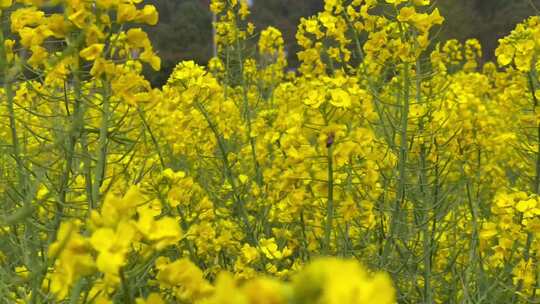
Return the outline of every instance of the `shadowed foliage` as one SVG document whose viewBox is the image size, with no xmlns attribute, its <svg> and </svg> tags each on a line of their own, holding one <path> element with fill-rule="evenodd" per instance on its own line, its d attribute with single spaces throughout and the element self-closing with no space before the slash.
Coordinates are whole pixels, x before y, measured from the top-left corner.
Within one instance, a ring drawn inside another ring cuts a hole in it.
<svg viewBox="0 0 540 304">
<path fill-rule="evenodd" d="M 156 5 L 160 13 L 160 20 L 158 26 L 147 29 L 163 61 L 163 68 L 161 72 L 149 75 L 154 86 L 163 84 L 177 62 L 189 58 L 204 66 L 212 56 L 212 41 L 211 14 L 208 10 L 208 0 L 155 0 L 151 3 Z M 454 38 L 462 41 L 469 38 L 477 38 L 484 48 L 484 60 L 492 60 L 498 39 L 509 33 L 517 23 L 529 16 L 537 14 L 540 7 L 540 0 L 439 0 L 434 2 L 440 9 L 446 21 L 439 34 L 443 40 Z M 259 31 L 270 25 L 278 28 L 284 35 L 289 66 L 293 68 L 299 64 L 296 55 L 299 49 L 295 42 L 296 26 L 300 18 L 310 16 L 321 10 L 323 6 L 324 0 L 260 0 L 253 3 L 251 19 Z"/>
</svg>

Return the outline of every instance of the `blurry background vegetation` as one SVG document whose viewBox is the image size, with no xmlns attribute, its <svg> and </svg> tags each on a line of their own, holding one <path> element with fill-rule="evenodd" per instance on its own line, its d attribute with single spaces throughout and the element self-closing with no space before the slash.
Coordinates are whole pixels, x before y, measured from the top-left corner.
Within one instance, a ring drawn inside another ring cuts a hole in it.
<svg viewBox="0 0 540 304">
<path fill-rule="evenodd" d="M 157 26 L 148 29 L 152 40 L 163 61 L 161 72 L 149 75 L 153 84 L 159 86 L 165 82 L 173 67 L 181 60 L 194 60 L 198 63 L 204 65 L 212 57 L 212 17 L 208 9 L 208 0 L 152 0 L 160 12 L 160 21 Z M 540 8 L 540 0 L 434 0 L 442 15 L 446 17 L 446 22 L 438 34 L 438 40 L 478 38 L 484 47 L 484 60 L 491 60 L 498 40 L 510 32 L 516 24 L 529 16 L 539 14 L 536 8 Z M 300 18 L 310 16 L 321 10 L 323 6 L 323 0 L 253 0 L 252 14 L 251 18 L 259 30 L 270 25 L 276 27 L 282 31 L 286 42 L 290 66 L 294 68 L 298 63 L 296 56 L 297 48 L 295 40 L 296 27 Z"/>
</svg>

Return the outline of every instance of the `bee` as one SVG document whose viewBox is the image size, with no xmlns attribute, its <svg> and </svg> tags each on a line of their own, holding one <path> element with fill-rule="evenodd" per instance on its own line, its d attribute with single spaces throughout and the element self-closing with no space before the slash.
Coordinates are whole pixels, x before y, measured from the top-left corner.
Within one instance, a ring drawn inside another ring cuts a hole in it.
<svg viewBox="0 0 540 304">
<path fill-rule="evenodd" d="M 335 134 L 334 132 L 330 132 L 328 135 L 326 143 L 326 147 L 328 148 L 332 146 L 334 142 Z"/>
</svg>

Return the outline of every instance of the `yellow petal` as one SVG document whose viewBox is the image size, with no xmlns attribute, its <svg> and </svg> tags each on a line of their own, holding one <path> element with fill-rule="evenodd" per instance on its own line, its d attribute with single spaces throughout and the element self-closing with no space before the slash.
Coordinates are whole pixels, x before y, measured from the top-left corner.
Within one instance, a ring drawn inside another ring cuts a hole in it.
<svg viewBox="0 0 540 304">
<path fill-rule="evenodd" d="M 80 51 L 79 55 L 86 60 L 91 61 L 95 60 L 99 57 L 100 57 L 102 53 L 104 48 L 104 44 L 92 44 L 92 45 Z"/>
</svg>

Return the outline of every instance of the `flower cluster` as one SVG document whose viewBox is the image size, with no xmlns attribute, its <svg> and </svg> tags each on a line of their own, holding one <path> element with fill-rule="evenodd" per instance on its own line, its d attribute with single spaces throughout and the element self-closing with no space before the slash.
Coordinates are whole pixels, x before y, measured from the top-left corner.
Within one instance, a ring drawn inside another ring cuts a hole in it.
<svg viewBox="0 0 540 304">
<path fill-rule="evenodd" d="M 144 66 L 159 70 L 161 62 L 141 25 L 155 25 L 159 18 L 155 8 L 138 0 L 21 0 L 0 2 L 4 23 L 0 37 L 0 99 L 5 119 L 0 122 L 0 278 L 0 297 L 10 302 L 137 303 L 371 303 L 538 302 L 540 230 L 540 74 L 538 67 L 540 22 L 536 16 L 526 20 L 499 43 L 496 62 L 482 62 L 482 45 L 476 40 L 436 41 L 436 29 L 445 20 L 430 0 L 325 0 L 323 12 L 301 19 L 297 34 L 300 69 L 287 72 L 286 51 L 281 33 L 273 26 L 258 32 L 249 21 L 249 3 L 241 0 L 213 0 L 216 54 L 206 68 L 192 61 L 179 62 L 162 88 L 153 88 L 141 73 Z"/>
</svg>

